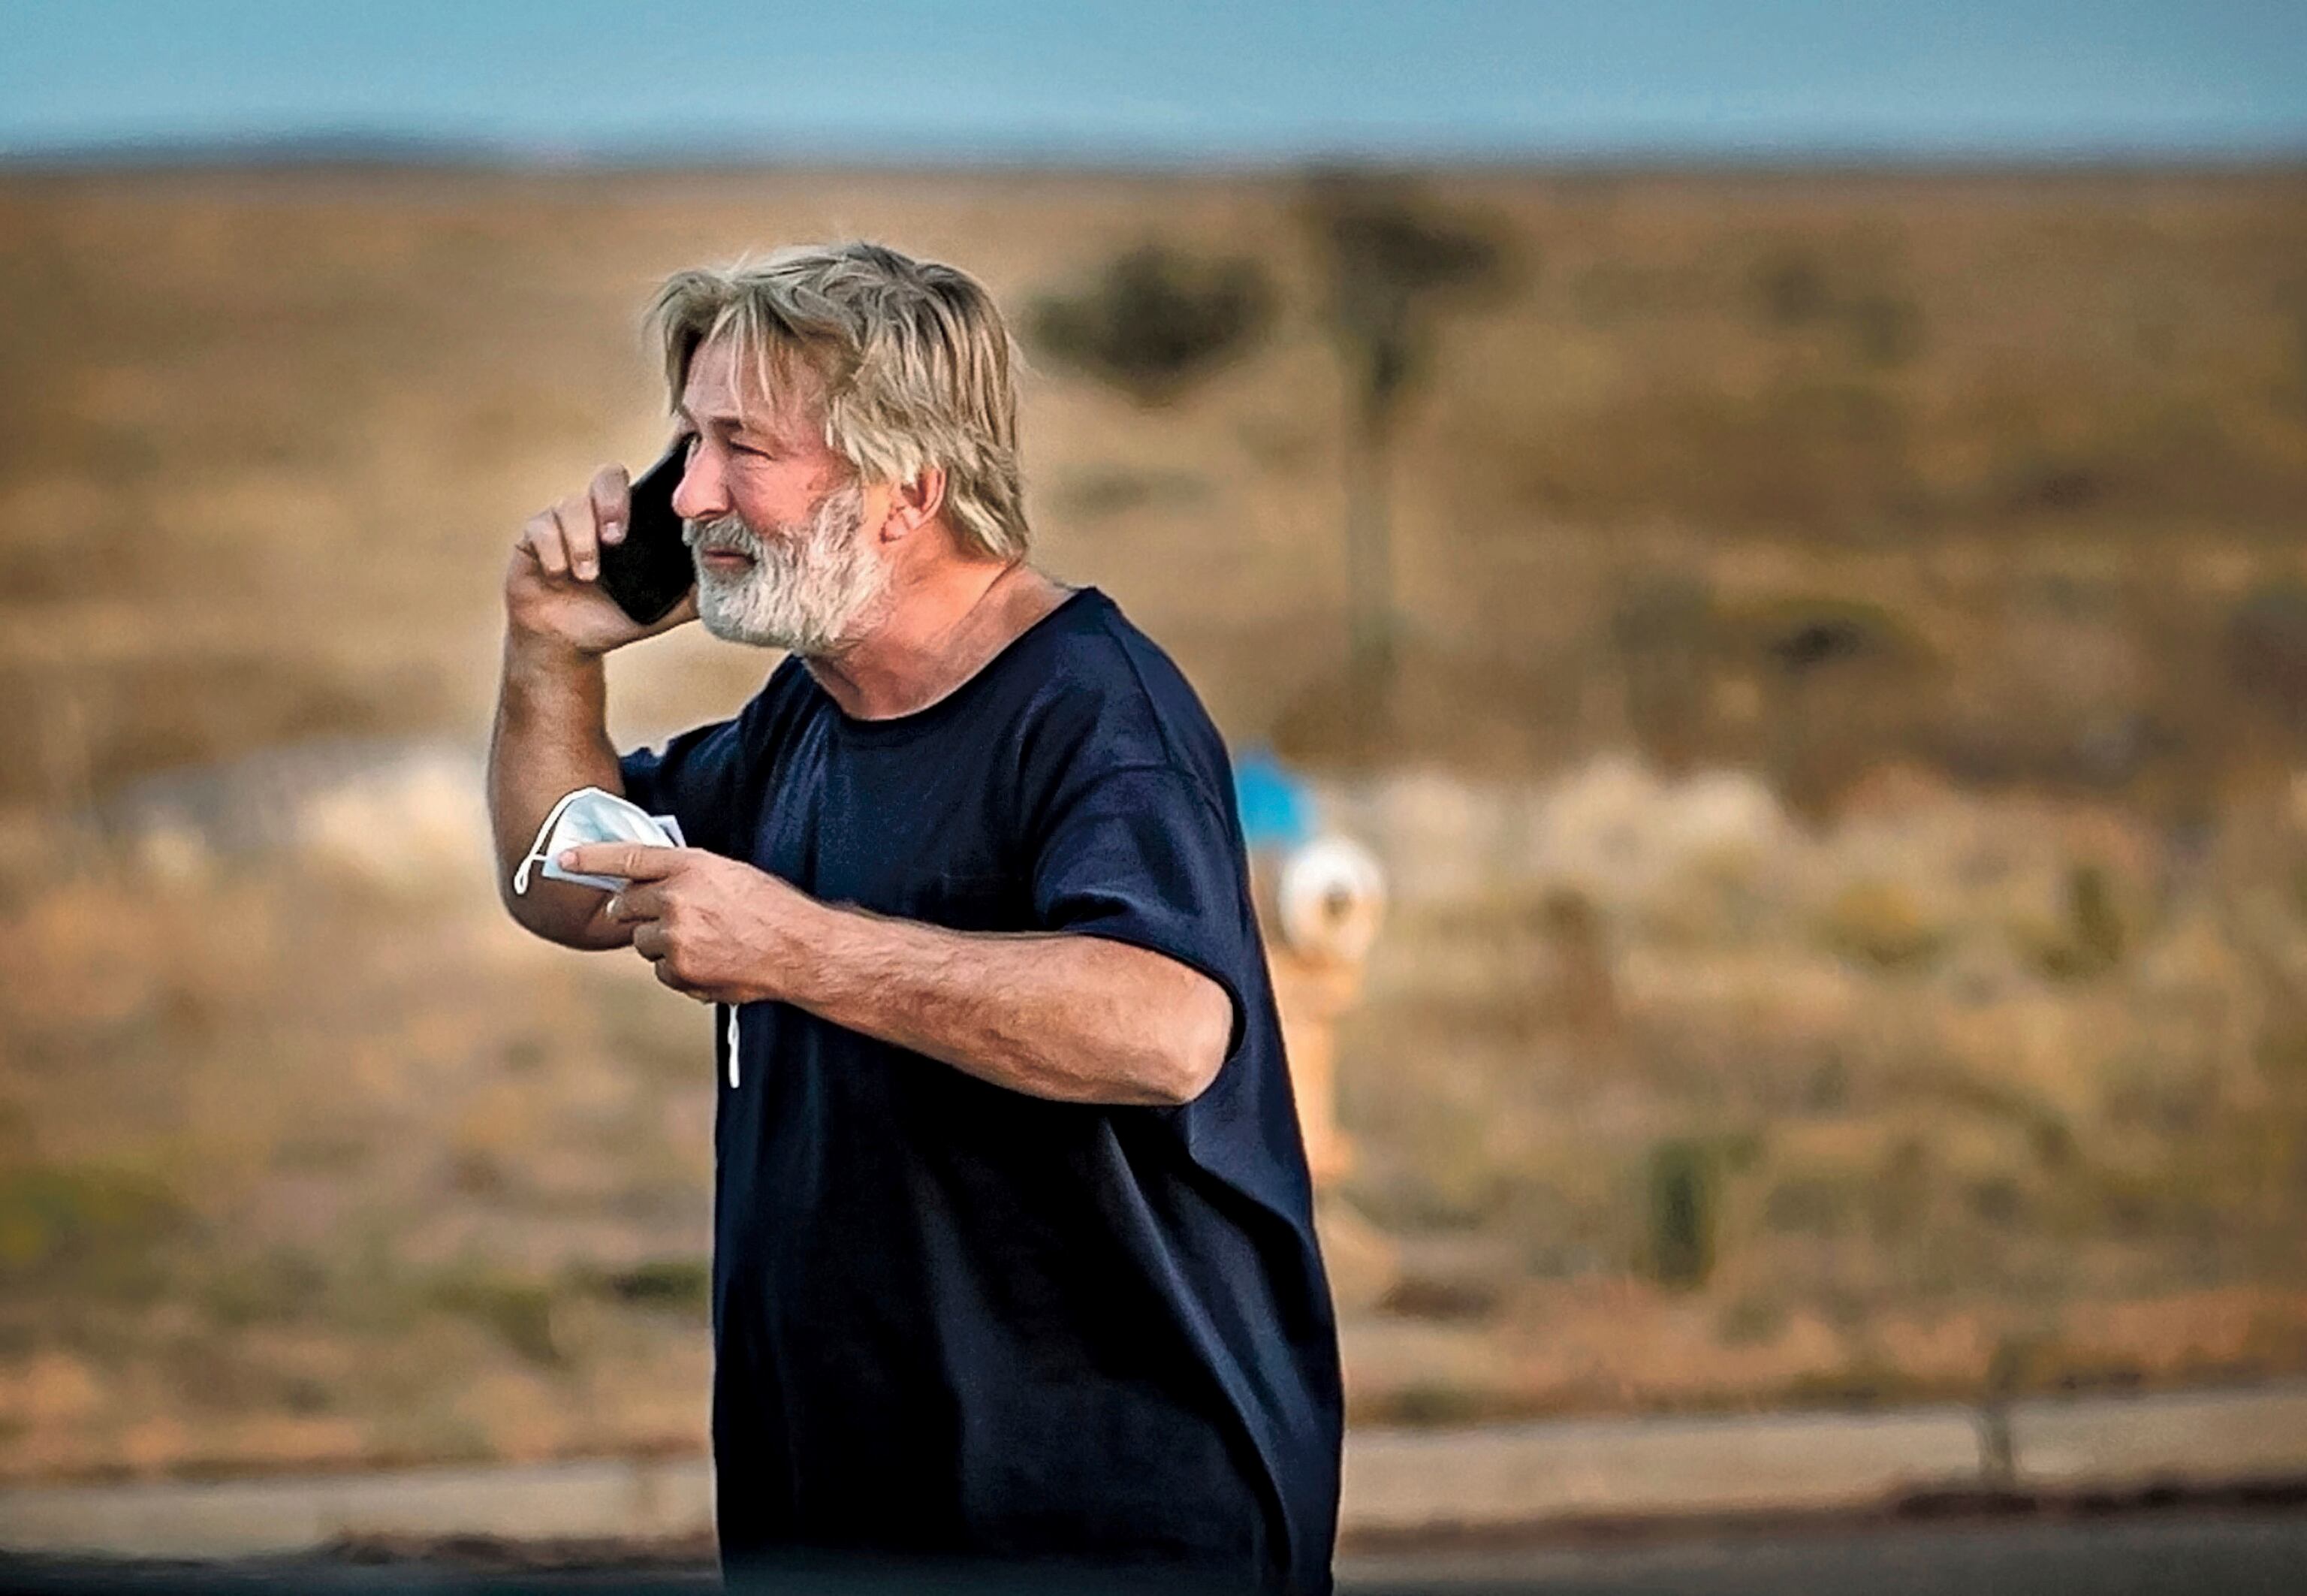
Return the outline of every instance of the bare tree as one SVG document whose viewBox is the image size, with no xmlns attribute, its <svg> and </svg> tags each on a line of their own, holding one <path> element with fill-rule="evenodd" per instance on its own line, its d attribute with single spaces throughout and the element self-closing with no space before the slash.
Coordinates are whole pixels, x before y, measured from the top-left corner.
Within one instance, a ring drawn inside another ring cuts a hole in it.
<svg viewBox="0 0 2307 1596">
<path fill-rule="evenodd" d="M 1497 289 L 1507 278 L 1505 249 L 1492 230 L 1470 218 L 1441 210 L 1405 182 L 1362 175 L 1324 175 L 1314 179 L 1308 210 L 1327 277 L 1325 319 L 1347 372 L 1350 391 L 1345 457 L 1351 651 L 1356 675 L 1382 682 L 1393 673 L 1396 630 L 1391 553 L 1391 453 L 1402 401 L 1431 370 L 1441 311 Z"/>
</svg>

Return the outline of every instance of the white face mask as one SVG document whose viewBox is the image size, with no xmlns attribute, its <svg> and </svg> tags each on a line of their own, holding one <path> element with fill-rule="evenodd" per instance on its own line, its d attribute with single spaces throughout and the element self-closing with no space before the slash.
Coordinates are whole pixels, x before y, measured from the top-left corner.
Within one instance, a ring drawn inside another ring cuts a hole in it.
<svg viewBox="0 0 2307 1596">
<path fill-rule="evenodd" d="M 544 877 L 616 892 L 630 883 L 622 878 L 570 872 L 558 863 L 559 855 L 567 848 L 589 844 L 614 842 L 674 847 L 686 845 L 678 822 L 671 816 L 651 816 L 625 798 L 589 785 L 564 795 L 549 811 L 530 850 L 517 869 L 510 882 L 517 896 L 526 892 L 533 866 L 542 863 Z"/>
</svg>

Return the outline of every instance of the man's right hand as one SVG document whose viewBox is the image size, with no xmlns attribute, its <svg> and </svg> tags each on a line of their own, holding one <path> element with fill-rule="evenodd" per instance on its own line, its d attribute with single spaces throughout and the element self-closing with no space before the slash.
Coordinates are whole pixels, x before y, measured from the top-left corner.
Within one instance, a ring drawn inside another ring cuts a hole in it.
<svg viewBox="0 0 2307 1596">
<path fill-rule="evenodd" d="M 608 465 L 597 470 L 587 493 L 568 497 L 529 519 L 517 542 L 504 579 L 508 631 L 517 640 L 552 644 L 592 658 L 697 618 L 694 590 L 668 615 L 648 627 L 636 624 L 598 584 L 601 545 L 621 541 L 628 525 L 630 480 L 622 466 Z"/>
</svg>

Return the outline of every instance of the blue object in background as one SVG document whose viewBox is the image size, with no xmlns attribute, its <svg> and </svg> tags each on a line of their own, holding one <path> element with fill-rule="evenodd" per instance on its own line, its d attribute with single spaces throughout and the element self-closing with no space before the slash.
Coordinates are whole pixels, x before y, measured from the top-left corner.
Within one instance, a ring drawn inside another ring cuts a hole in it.
<svg viewBox="0 0 2307 1596">
<path fill-rule="evenodd" d="M 1255 747 L 1242 751 L 1233 761 L 1237 800 L 1246 844 L 1252 849 L 1288 849 L 1309 841 L 1316 831 L 1317 813 L 1315 799 L 1306 781 L 1284 767 L 1267 748 Z"/>
</svg>

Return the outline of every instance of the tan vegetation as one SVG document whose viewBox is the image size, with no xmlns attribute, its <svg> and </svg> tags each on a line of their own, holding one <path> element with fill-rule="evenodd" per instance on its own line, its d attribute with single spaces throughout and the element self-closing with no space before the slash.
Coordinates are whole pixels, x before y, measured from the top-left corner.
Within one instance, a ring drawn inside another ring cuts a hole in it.
<svg viewBox="0 0 2307 1596">
<path fill-rule="evenodd" d="M 1496 229 L 1511 281 L 1436 323 L 1433 365 L 1390 414 L 1395 672 L 1383 689 L 1346 664 L 1347 405 L 1303 189 L 1291 182 L 1003 175 L 196 173 L 0 177 L 0 1473 L 9 1477 L 700 1446 L 712 1081 L 705 1018 L 634 966 L 527 943 L 493 905 L 471 782 L 493 677 L 496 573 L 519 520 L 607 458 L 651 459 L 664 432 L 637 313 L 664 271 L 783 240 L 859 232 L 966 264 L 1009 304 L 1076 295 L 1133 249 L 1257 264 L 1274 286 L 1263 336 L 1238 363 L 1132 399 L 1047 359 L 1027 386 L 1029 494 L 1047 563 L 1105 588 L 1182 659 L 1232 736 L 1271 741 L 1321 775 L 1326 807 L 1385 853 L 1398 903 L 1337 1059 L 1357 1171 L 1339 1199 L 1380 1246 L 1347 1337 L 1356 1412 L 1390 1417 L 1885 1396 L 2307 1371 L 2307 828 L 2294 796 L 2307 707 L 2307 176 L 1510 176 L 1437 179 L 1437 198 Z M 767 662 L 682 636 L 619 660 L 613 716 L 628 742 L 727 712 Z"/>
</svg>

